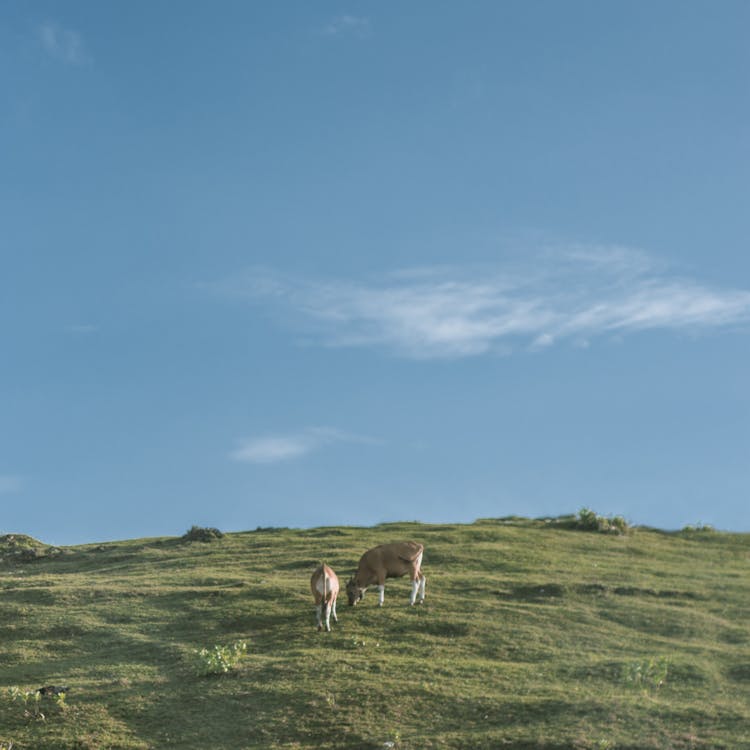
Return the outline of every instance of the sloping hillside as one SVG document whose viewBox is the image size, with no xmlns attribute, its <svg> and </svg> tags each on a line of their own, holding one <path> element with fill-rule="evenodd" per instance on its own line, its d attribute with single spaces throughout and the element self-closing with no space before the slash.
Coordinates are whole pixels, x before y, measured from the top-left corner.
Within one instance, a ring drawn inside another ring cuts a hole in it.
<svg viewBox="0 0 750 750">
<path fill-rule="evenodd" d="M 503 519 L 460 525 L 387 524 L 372 528 L 267 529 L 227 535 L 209 542 L 189 542 L 178 538 L 148 539 L 66 548 L 28 543 L 37 551 L 23 554 L 0 543 L 0 746 L 1 750 L 256 748 L 750 748 L 750 536 L 701 530 L 671 534 L 640 528 L 624 536 L 574 530 L 568 522 Z M 384 609 L 371 593 L 355 609 L 339 603 L 339 622 L 330 634 L 316 632 L 308 577 L 321 558 L 337 571 L 344 585 L 364 549 L 380 542 L 412 538 L 426 544 L 427 603 L 409 608 L 407 580 L 388 581 Z M 195 649 L 247 642 L 247 656 L 227 674 L 199 676 Z M 64 700 L 49 695 L 35 699 L 32 690 L 45 685 L 70 686 Z"/>
</svg>

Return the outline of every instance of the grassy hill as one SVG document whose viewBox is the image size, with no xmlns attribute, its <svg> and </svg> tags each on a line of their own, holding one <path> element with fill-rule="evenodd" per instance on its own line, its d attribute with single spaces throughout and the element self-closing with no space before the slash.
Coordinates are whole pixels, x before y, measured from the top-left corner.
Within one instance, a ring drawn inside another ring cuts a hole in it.
<svg viewBox="0 0 750 750">
<path fill-rule="evenodd" d="M 573 520 L 498 519 L 463 525 L 386 524 L 372 528 L 265 529 L 228 535 L 207 543 L 167 537 L 56 549 L 21 535 L 0 538 L 0 750 L 258 748 L 750 748 L 750 535 L 699 530 L 670 533 L 638 528 L 623 536 L 575 530 Z M 343 586 L 364 549 L 381 542 L 414 538 L 426 544 L 427 603 L 409 608 L 407 580 L 388 581 L 384 609 L 372 592 L 355 609 L 340 600 L 339 621 L 331 633 L 317 633 L 308 576 L 321 558 L 337 570 Z M 247 642 L 247 656 L 226 675 L 198 675 L 195 649 Z M 23 695 L 48 684 L 71 686 L 64 700 Z"/>
</svg>

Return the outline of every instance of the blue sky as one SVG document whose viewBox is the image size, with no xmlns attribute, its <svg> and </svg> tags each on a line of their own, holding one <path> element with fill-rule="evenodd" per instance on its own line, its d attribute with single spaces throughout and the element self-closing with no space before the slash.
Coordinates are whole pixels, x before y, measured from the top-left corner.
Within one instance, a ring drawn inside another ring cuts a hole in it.
<svg viewBox="0 0 750 750">
<path fill-rule="evenodd" d="M 234 531 L 262 526 L 365 525 L 391 520 L 454 522 L 506 515 L 557 515 L 586 507 L 667 529 L 700 522 L 731 530 L 750 530 L 750 227 L 748 3 L 744 2 L 549 2 L 279 3 L 7 2 L 0 12 L 0 532 L 26 532 L 54 544 L 180 533 L 195 523 Z"/>
</svg>

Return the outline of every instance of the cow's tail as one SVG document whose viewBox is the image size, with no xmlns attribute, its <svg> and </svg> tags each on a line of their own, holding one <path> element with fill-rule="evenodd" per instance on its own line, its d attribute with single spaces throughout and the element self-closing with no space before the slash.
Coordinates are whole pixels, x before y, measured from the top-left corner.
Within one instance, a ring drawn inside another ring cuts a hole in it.
<svg viewBox="0 0 750 750">
<path fill-rule="evenodd" d="M 323 597 L 321 605 L 322 609 L 322 617 L 324 621 L 324 625 L 327 620 L 327 615 L 328 601 L 330 589 L 330 579 L 326 572 L 325 565 L 323 565 L 323 591 L 322 595 Z"/>
</svg>

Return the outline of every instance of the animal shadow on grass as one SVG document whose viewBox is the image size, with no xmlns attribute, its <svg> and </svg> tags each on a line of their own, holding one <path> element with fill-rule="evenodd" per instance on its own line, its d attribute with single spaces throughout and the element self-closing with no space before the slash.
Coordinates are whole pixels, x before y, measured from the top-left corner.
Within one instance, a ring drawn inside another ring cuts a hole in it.
<svg viewBox="0 0 750 750">
<path fill-rule="evenodd" d="M 427 620 L 423 618 L 415 618 L 403 622 L 393 623 L 389 626 L 389 630 L 392 635 L 396 634 L 410 636 L 408 635 L 423 634 L 445 638 L 452 638 L 468 636 L 471 631 L 471 626 L 468 622 L 443 620 Z"/>
</svg>

